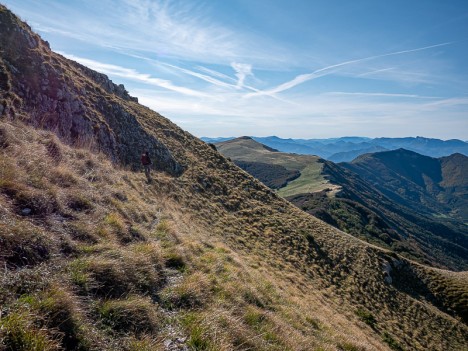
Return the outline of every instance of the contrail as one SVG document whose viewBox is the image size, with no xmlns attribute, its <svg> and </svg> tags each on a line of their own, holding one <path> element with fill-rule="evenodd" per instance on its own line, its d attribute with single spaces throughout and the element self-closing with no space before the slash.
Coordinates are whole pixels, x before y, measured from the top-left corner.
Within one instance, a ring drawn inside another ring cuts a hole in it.
<svg viewBox="0 0 468 351">
<path fill-rule="evenodd" d="M 443 43 L 414 49 L 400 51 L 378 55 L 376 55 L 364 58 L 347 61 L 337 64 L 328 66 L 317 70 L 311 73 L 307 74 L 303 74 L 298 76 L 293 79 L 274 88 L 267 90 L 251 93 L 245 95 L 246 98 L 262 95 L 272 95 L 289 89 L 310 80 L 315 79 L 329 74 L 332 72 L 326 72 L 332 69 L 348 65 L 380 58 L 385 57 L 399 55 L 408 53 L 415 52 L 448 45 L 455 43 L 453 42 L 447 42 Z"/>
</svg>

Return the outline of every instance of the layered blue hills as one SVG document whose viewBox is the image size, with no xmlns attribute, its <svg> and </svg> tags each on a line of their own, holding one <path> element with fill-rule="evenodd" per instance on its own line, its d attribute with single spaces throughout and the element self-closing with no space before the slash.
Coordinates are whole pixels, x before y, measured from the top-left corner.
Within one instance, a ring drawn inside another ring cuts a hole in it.
<svg viewBox="0 0 468 351">
<path fill-rule="evenodd" d="M 263 144 L 283 152 L 313 155 L 316 155 L 334 162 L 348 162 L 364 154 L 382 151 L 394 150 L 402 148 L 419 153 L 423 155 L 437 158 L 458 153 L 468 156 L 468 143 L 464 141 L 456 139 L 445 140 L 421 137 L 385 138 L 386 137 L 378 138 L 356 137 L 355 136 L 323 139 L 284 139 L 276 136 L 260 137 L 251 136 L 253 139 Z M 234 139 L 234 137 L 224 137 L 213 138 L 203 137 L 202 140 L 214 143 Z"/>
</svg>

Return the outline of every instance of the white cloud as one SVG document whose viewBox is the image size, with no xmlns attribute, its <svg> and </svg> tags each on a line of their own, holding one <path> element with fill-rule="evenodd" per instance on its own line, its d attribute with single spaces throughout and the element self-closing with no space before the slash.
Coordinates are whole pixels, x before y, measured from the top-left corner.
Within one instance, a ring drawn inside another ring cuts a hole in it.
<svg viewBox="0 0 468 351">
<path fill-rule="evenodd" d="M 154 49 L 164 55 L 186 58 L 203 57 L 210 55 L 217 57 L 231 57 L 236 55 L 239 44 L 234 33 L 228 29 L 213 22 L 209 22 L 203 18 L 203 8 L 198 8 L 188 3 L 177 3 L 161 1 L 127 0 L 121 10 L 126 11 L 126 16 L 121 19 L 129 26 L 133 26 L 139 32 L 136 37 L 124 36 L 128 43 L 136 46 L 144 51 Z"/>
<path fill-rule="evenodd" d="M 337 64 L 331 65 L 318 69 L 311 73 L 298 75 L 293 79 L 278 86 L 270 89 L 247 94 L 246 97 L 252 97 L 260 95 L 273 95 L 290 89 L 305 82 L 327 75 L 334 73 L 340 68 L 346 66 L 391 56 L 395 56 L 410 53 L 421 51 L 452 44 L 451 42 L 442 43 L 418 48 L 371 56 L 364 58 L 342 62 Z"/>
<path fill-rule="evenodd" d="M 162 95 L 146 89 L 132 91 L 144 104 L 168 117 L 182 127 L 199 136 L 242 135 L 279 135 L 285 137 L 309 138 L 314 137 L 329 137 L 350 134 L 372 136 L 401 136 L 403 131 L 405 135 L 421 135 L 446 138 L 466 138 L 466 115 L 464 111 L 468 98 L 444 99 L 406 94 L 366 93 L 349 94 L 340 92 L 328 93 L 313 96 L 307 95 L 296 97 L 293 105 L 264 96 L 250 100 L 248 105 L 242 98 L 242 93 L 219 94 L 218 99 L 201 100 L 195 97 L 188 97 L 182 101 L 175 95 Z"/>
<path fill-rule="evenodd" d="M 360 97 L 377 97 L 400 98 L 406 98 L 427 99 L 440 99 L 440 97 L 428 96 L 424 96 L 413 94 L 390 93 L 370 92 L 372 93 L 366 92 L 328 92 L 322 95 L 345 95 Z"/>
<path fill-rule="evenodd" d="M 293 59 L 281 45 L 269 40 L 238 28 L 230 28 L 223 23 L 217 21 L 210 9 L 210 5 L 184 1 L 148 0 L 101 0 L 97 2 L 93 0 L 81 0 L 79 4 L 46 0 L 36 3 L 32 0 L 25 0 L 23 4 L 16 4 L 12 1 L 12 7 L 20 9 L 33 28 L 43 33 L 54 33 L 66 38 L 80 40 L 86 44 L 108 48 L 121 52 L 132 52 L 138 54 L 189 61 L 197 61 L 203 64 L 211 63 L 228 65 L 233 61 L 249 60 L 265 66 L 279 66 Z"/>
<path fill-rule="evenodd" d="M 359 74 L 358 73 L 357 77 L 361 77 L 373 75 L 384 72 L 391 71 L 395 69 L 395 67 L 388 67 L 390 68 L 379 69 L 373 70 Z"/>
<path fill-rule="evenodd" d="M 200 66 L 195 67 L 195 68 L 212 76 L 231 81 L 231 82 L 235 82 L 237 81 L 233 78 L 227 75 L 211 69 L 201 66 Z"/>
<path fill-rule="evenodd" d="M 188 88 L 175 85 L 170 81 L 168 80 L 151 77 L 151 75 L 139 72 L 133 69 L 123 67 L 115 65 L 103 63 L 97 61 L 79 57 L 72 55 L 61 53 L 64 56 L 70 59 L 78 62 L 92 69 L 107 75 L 115 76 L 128 79 L 139 82 L 164 88 L 173 91 L 180 93 L 184 95 L 200 97 L 210 97 L 210 95 Z"/>
<path fill-rule="evenodd" d="M 247 76 L 253 75 L 252 72 L 252 65 L 249 64 L 232 62 L 231 67 L 235 70 L 236 74 L 235 74 L 238 79 L 237 86 L 237 88 L 241 88 L 244 86 L 244 82 Z"/>
<path fill-rule="evenodd" d="M 232 88 L 236 88 L 236 86 L 232 84 L 227 83 L 220 80 L 204 74 L 190 70 L 186 69 L 173 65 L 164 63 L 160 63 L 160 64 L 174 69 L 184 73 L 188 75 L 193 76 L 217 86 L 226 88 L 230 89 Z"/>
<path fill-rule="evenodd" d="M 238 28 L 229 27 L 210 14 L 210 1 L 196 6 L 194 2 L 155 0 L 98 1 L 81 0 L 77 6 L 72 2 L 24 0 L 20 2 L 9 0 L 15 6 L 28 8 L 26 19 L 36 28 L 68 44 L 62 50 L 67 52 L 73 43 L 76 56 L 65 55 L 118 80 L 123 78 L 128 90 L 145 104 L 199 135 L 211 130 L 216 135 L 224 134 L 227 129 L 238 134 L 280 134 L 293 137 L 309 137 L 323 133 L 331 135 L 353 134 L 368 135 L 377 131 L 418 130 L 418 135 L 428 135 L 424 132 L 436 125 L 442 135 L 466 134 L 466 109 L 467 101 L 465 97 L 440 98 L 426 95 L 439 95 L 444 96 L 460 94 L 466 83 L 453 84 L 447 89 L 450 78 L 462 80 L 464 76 L 451 74 L 456 70 L 446 58 L 434 57 L 432 61 L 426 56 L 409 54 L 446 46 L 449 42 L 377 55 L 355 54 L 361 50 L 374 50 L 373 46 L 344 50 L 340 42 L 335 43 L 339 49 L 335 52 L 325 52 L 317 45 L 317 53 L 304 53 L 301 48 L 285 45 L 292 50 L 287 53 L 276 44 L 259 38 Z M 328 87 L 337 91 L 319 94 L 313 85 L 292 91 L 294 87 L 330 74 L 341 75 Z M 417 89 L 416 84 L 429 82 L 435 84 Z M 329 65 L 325 57 L 331 57 L 338 63 Z M 278 80 L 287 74 L 295 78 Z M 364 57 L 352 61 L 348 57 Z M 115 55 L 116 52 L 133 58 Z M 375 82 L 370 79 L 378 79 L 386 82 Z M 301 68 L 294 64 L 302 61 Z M 326 62 L 318 67 L 317 62 Z M 437 122 L 443 119 L 445 124 Z"/>
</svg>

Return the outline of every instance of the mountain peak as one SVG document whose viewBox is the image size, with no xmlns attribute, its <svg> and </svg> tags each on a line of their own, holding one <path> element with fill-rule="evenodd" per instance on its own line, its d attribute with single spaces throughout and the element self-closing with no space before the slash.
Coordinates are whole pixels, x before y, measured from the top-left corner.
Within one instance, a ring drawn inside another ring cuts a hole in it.
<svg viewBox="0 0 468 351">
<path fill-rule="evenodd" d="M 247 136 L 243 136 L 237 138 L 217 143 L 215 143 L 216 146 L 225 149 L 226 147 L 233 148 L 233 147 L 239 150 L 243 149 L 247 149 L 254 150 L 261 152 L 279 152 L 278 150 L 265 145 L 255 140 L 251 137 Z"/>
</svg>

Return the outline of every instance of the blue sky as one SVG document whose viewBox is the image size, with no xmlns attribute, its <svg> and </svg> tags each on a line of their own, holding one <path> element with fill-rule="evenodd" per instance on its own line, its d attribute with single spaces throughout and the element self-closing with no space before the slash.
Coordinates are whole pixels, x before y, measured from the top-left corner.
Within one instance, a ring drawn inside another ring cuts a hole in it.
<svg viewBox="0 0 468 351">
<path fill-rule="evenodd" d="M 274 135 L 296 138 L 320 138 L 353 135 L 376 137 L 418 136 L 468 139 L 468 0 L 391 0 L 327 0 L 226 0 L 222 1 L 78 0 L 0 0 L 30 25 L 61 54 L 106 74 L 116 83 L 123 83 L 132 95 L 138 97 L 140 102 L 159 112 L 196 136 Z"/>
</svg>

